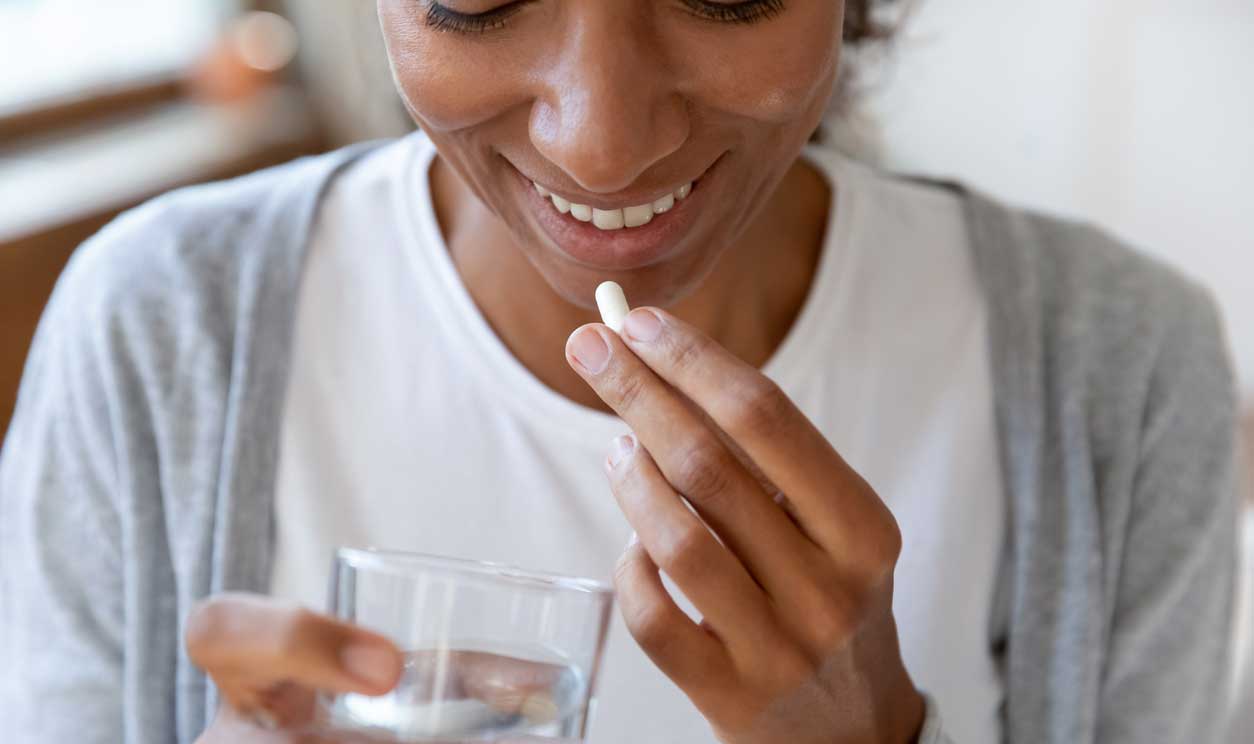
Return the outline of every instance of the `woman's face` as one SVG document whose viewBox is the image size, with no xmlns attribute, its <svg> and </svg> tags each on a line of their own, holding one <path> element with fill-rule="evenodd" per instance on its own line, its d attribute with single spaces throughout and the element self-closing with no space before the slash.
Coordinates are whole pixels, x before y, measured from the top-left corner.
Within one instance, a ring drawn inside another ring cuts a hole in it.
<svg viewBox="0 0 1254 744">
<path fill-rule="evenodd" d="M 610 277 L 625 285 L 636 304 L 668 305 L 692 292 L 758 214 L 823 116 L 837 75 L 844 1 L 830 0 L 378 0 L 383 31 L 403 100 L 448 163 L 509 230 L 517 246 L 560 296 L 588 307 L 596 284 Z M 564 214 L 535 184 L 567 201 L 595 209 L 593 222 L 578 221 L 579 206 Z M 691 193 L 665 211 L 673 196 L 691 183 Z"/>
</svg>

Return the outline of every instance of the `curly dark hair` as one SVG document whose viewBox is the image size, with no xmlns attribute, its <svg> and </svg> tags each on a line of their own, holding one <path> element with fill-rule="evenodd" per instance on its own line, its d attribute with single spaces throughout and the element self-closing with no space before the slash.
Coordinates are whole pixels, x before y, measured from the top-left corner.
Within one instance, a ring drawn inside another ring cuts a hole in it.
<svg viewBox="0 0 1254 744">
<path fill-rule="evenodd" d="M 853 54 L 847 54 L 843 61 L 833 98 L 829 105 L 828 118 L 838 118 L 850 112 L 860 92 L 859 60 L 854 59 L 861 51 L 872 51 L 871 47 L 886 45 L 890 42 L 896 29 L 892 22 L 884 20 L 882 11 L 907 8 L 910 0 L 846 0 L 843 34 L 843 41 Z M 827 138 L 830 121 L 826 121 L 812 134 L 811 141 L 821 142 Z"/>
<path fill-rule="evenodd" d="M 865 42 L 885 40 L 891 35 L 892 29 L 888 26 L 876 20 L 874 12 L 876 8 L 887 4 L 890 0 L 848 0 L 846 4 L 843 34 L 844 41 L 853 44 L 860 44 Z"/>
</svg>

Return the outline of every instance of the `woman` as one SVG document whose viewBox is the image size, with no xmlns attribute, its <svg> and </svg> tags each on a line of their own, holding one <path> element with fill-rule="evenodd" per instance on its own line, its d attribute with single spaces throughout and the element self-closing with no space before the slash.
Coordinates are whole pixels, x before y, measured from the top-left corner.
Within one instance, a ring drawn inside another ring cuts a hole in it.
<svg viewBox="0 0 1254 744">
<path fill-rule="evenodd" d="M 39 333 L 2 465 L 7 727 L 22 741 L 295 741 L 315 689 L 386 692 L 400 675 L 399 651 L 383 639 L 316 614 L 330 551 L 341 543 L 413 549 L 616 579 L 623 623 L 611 631 L 592 742 L 1117 742 L 1214 740 L 1221 730 L 1234 544 L 1233 386 L 1215 313 L 1205 292 L 1087 228 L 1016 212 L 959 189 L 892 179 L 809 145 L 840 77 L 843 44 L 870 36 L 869 2 L 673 0 L 380 0 L 381 22 L 401 95 L 424 133 L 166 197 L 119 220 L 79 252 L 58 288 Z M 636 306 L 620 336 L 594 321 L 593 288 L 605 278 L 620 281 Z M 683 594 L 678 601 L 658 579 L 661 568 Z"/>
</svg>

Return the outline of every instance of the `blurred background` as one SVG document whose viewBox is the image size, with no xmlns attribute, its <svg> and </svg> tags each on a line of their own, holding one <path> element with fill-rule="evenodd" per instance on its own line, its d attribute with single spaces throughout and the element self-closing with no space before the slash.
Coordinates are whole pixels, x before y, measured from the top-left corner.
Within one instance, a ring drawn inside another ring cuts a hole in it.
<svg viewBox="0 0 1254 744">
<path fill-rule="evenodd" d="M 1015 202 L 1052 213 L 1094 221 L 1211 287 L 1223 310 L 1248 412 L 1254 407 L 1254 1 L 1200 0 L 1187 4 L 1162 0 L 998 0 L 921 0 L 893 11 L 902 28 L 892 44 L 857 55 L 860 94 L 853 113 L 837 125 L 839 141 L 855 155 L 894 170 L 956 179 Z M 174 187 L 238 174 L 354 141 L 399 135 L 412 128 L 393 91 L 371 0 L 0 0 L 0 434 L 7 428 L 27 346 L 52 284 L 74 247 L 120 211 Z M 1246 414 L 1248 463 L 1254 463 L 1254 414 Z M 1254 690 L 1244 703 L 1245 731 L 1254 731 Z M 1254 631 L 1254 616 L 1246 612 L 1238 626 Z M 1254 544 L 1247 536 L 1247 566 L 1254 558 Z"/>
</svg>

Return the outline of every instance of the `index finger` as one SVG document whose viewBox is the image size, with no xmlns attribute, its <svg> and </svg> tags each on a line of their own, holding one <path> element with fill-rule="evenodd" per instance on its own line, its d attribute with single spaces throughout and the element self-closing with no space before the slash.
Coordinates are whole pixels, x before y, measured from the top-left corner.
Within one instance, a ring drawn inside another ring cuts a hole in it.
<svg viewBox="0 0 1254 744">
<path fill-rule="evenodd" d="M 883 503 L 774 381 L 687 323 L 657 308 L 636 308 L 626 317 L 621 338 L 655 373 L 697 405 L 736 443 L 762 472 L 790 501 L 800 526 L 821 546 L 837 554 L 867 540 L 866 526 L 892 517 Z"/>
</svg>

